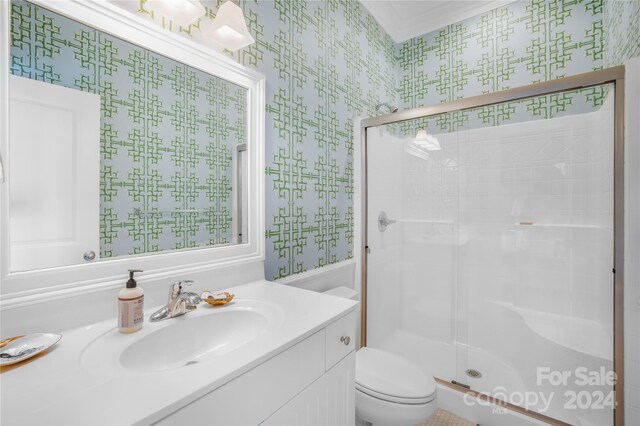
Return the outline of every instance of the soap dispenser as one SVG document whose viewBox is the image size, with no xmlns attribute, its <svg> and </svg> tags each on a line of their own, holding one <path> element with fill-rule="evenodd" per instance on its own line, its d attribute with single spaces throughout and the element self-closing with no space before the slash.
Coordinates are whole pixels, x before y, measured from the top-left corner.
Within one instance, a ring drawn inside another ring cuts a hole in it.
<svg viewBox="0 0 640 426">
<path fill-rule="evenodd" d="M 137 282 L 134 278 L 134 273 L 139 272 L 144 272 L 141 270 L 129 270 L 129 279 L 126 284 L 126 287 L 120 290 L 118 294 L 118 325 L 120 333 L 132 333 L 141 329 L 143 325 L 144 315 L 144 294 L 142 289 L 137 286 Z"/>
</svg>

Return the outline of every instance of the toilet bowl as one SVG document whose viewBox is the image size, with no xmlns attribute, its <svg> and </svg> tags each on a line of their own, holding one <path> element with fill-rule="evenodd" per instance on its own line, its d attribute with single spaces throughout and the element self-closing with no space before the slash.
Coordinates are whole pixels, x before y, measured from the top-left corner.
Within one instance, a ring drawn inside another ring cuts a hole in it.
<svg viewBox="0 0 640 426">
<path fill-rule="evenodd" d="M 365 347 L 356 352 L 356 394 L 355 401 L 357 418 L 375 425 L 396 426 L 409 426 L 424 422 L 435 413 L 437 406 L 436 396 L 437 388 L 434 378 L 426 374 L 417 367 L 402 357 L 375 348 Z M 326 294 L 353 299 L 357 299 L 358 292 L 342 286 L 325 292 Z"/>
<path fill-rule="evenodd" d="M 426 421 L 437 409 L 436 397 L 437 387 L 434 379 L 403 358 L 374 348 L 365 347 L 356 352 L 356 413 L 357 417 L 374 425 L 405 426 L 413 425 Z"/>
</svg>

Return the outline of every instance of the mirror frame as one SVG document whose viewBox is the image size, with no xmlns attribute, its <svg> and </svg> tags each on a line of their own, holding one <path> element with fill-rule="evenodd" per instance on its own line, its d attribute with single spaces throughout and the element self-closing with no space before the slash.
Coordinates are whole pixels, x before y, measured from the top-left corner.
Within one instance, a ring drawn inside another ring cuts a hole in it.
<svg viewBox="0 0 640 426">
<path fill-rule="evenodd" d="M 29 0 L 30 2 L 114 36 L 245 88 L 247 92 L 248 202 L 248 242 L 235 245 L 149 253 L 83 264 L 20 272 L 10 272 L 9 205 L 10 160 L 9 142 L 10 9 L 11 0 L 2 0 L 0 4 L 0 167 L 4 165 L 0 182 L 0 300 L 4 306 L 9 299 L 29 297 L 43 292 L 68 291 L 72 288 L 82 287 L 83 292 L 121 285 L 122 278 L 127 269 L 143 269 L 148 278 L 210 270 L 245 262 L 258 261 L 263 268 L 264 256 L 264 184 L 265 78 L 262 74 L 241 65 L 222 53 L 170 32 L 105 0 Z"/>
</svg>

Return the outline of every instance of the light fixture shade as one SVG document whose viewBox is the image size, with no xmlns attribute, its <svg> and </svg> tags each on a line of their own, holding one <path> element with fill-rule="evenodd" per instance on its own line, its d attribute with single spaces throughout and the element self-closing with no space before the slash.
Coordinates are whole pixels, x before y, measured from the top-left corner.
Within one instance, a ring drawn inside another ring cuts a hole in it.
<svg viewBox="0 0 640 426">
<path fill-rule="evenodd" d="M 227 0 L 219 9 L 214 20 L 210 35 L 215 42 L 226 49 L 233 51 L 240 49 L 255 42 L 255 40 L 248 31 L 245 19 L 241 8 L 231 0 Z"/>
<path fill-rule="evenodd" d="M 438 140 L 435 136 L 430 134 L 426 130 L 422 129 L 418 131 L 414 140 L 414 143 L 430 151 L 441 150 L 441 147 Z"/>
<path fill-rule="evenodd" d="M 428 142 L 429 136 L 425 129 L 419 129 L 417 133 L 415 138 L 414 141 L 415 142 L 420 145 L 426 144 Z"/>
<path fill-rule="evenodd" d="M 206 14 L 206 10 L 199 0 L 147 0 L 145 6 L 154 12 L 169 19 L 182 27 L 187 27 L 195 22 Z"/>
<path fill-rule="evenodd" d="M 411 155 L 419 158 L 424 160 L 428 160 L 429 159 L 429 155 L 428 151 L 424 148 L 415 144 L 411 143 L 407 143 L 404 148 L 405 152 L 406 152 Z"/>
</svg>

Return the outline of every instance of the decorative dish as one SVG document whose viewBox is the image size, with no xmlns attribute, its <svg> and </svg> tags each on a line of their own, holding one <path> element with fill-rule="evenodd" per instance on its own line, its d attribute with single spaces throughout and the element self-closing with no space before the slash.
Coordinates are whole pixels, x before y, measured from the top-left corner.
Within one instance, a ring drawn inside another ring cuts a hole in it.
<svg viewBox="0 0 640 426">
<path fill-rule="evenodd" d="M 62 335 L 53 333 L 37 333 L 27 335 L 14 337 L 0 341 L 0 344 L 5 344 L 0 349 L 0 366 L 11 365 L 28 359 L 46 350 L 58 342 L 62 337 Z"/>
<path fill-rule="evenodd" d="M 232 301 L 234 297 L 234 295 L 228 292 L 212 293 L 209 291 L 205 290 L 201 295 L 201 299 L 205 302 L 212 306 L 221 306 L 226 304 Z"/>
</svg>

